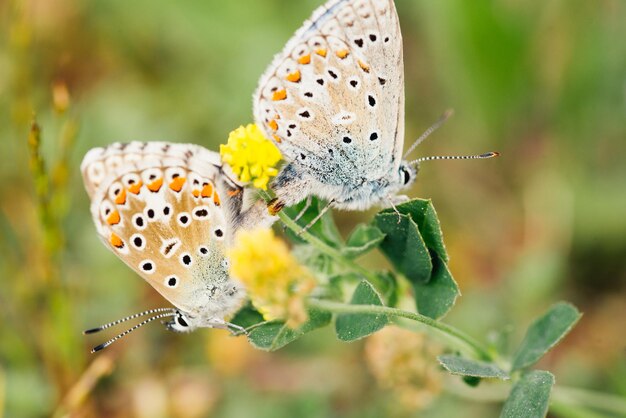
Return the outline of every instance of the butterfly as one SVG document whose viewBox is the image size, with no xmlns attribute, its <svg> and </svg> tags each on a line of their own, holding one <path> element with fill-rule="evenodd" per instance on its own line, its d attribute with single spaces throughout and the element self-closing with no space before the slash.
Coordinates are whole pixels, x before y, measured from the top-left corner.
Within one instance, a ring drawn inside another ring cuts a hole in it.
<svg viewBox="0 0 626 418">
<path fill-rule="evenodd" d="M 188 332 L 200 327 L 224 328 L 241 331 L 237 326 L 225 322 L 224 318 L 239 308 L 245 296 L 243 287 L 229 277 L 229 267 L 226 252 L 235 233 L 241 228 L 271 223 L 271 218 L 263 213 L 244 209 L 246 190 L 229 175 L 229 168 L 222 165 L 219 155 L 200 146 L 157 142 L 114 143 L 106 148 L 94 148 L 87 153 L 81 165 L 81 169 L 86 189 L 91 201 L 91 214 L 99 236 L 107 247 L 177 308 L 152 309 L 84 332 L 94 333 L 125 321 L 147 315 L 154 315 L 109 341 L 94 348 L 97 352 L 140 326 L 157 319 L 170 318 L 167 327 L 173 331 Z"/>
<path fill-rule="evenodd" d="M 300 201 L 307 196 L 314 195 L 326 200 L 335 208 L 347 210 L 363 210 L 380 203 L 394 204 L 407 198 L 395 195 L 414 181 L 421 161 L 432 159 L 490 158 L 497 153 L 460 157 L 428 157 L 409 162 L 403 159 L 404 131 L 404 83 L 402 37 L 397 13 L 393 0 L 331 0 L 315 11 L 275 58 L 261 79 L 253 98 L 255 120 L 268 138 L 272 138 L 288 162 L 274 182 L 273 187 L 276 197 L 268 206 L 271 214 Z M 444 121 L 444 117 L 416 142 L 409 152 Z"/>
</svg>

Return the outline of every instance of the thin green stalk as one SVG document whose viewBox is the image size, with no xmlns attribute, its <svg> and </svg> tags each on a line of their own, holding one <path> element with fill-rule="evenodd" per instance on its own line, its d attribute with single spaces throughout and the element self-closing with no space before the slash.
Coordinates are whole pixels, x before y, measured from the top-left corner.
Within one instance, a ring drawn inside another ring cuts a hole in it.
<svg viewBox="0 0 626 418">
<path fill-rule="evenodd" d="M 343 313 L 380 314 L 409 319 L 423 324 L 445 335 L 448 339 L 456 342 L 456 348 L 465 351 L 469 350 L 482 360 L 491 360 L 491 355 L 479 342 L 454 327 L 420 314 L 389 307 L 372 305 L 353 305 L 325 300 L 313 299 L 309 299 L 309 306 L 334 313 L 338 314 Z"/>
<path fill-rule="evenodd" d="M 595 410 L 608 412 L 622 416 L 626 416 L 626 399 L 623 397 L 583 389 L 563 387 L 554 387 L 552 396 L 554 400 L 564 404 L 584 406 Z"/>
<path fill-rule="evenodd" d="M 300 226 L 282 211 L 280 211 L 279 216 L 284 225 L 321 252 L 327 255 L 346 268 L 355 272 L 361 275 L 369 281 L 377 288 L 381 281 L 379 277 L 353 261 L 346 258 L 341 252 L 325 243 L 321 240 L 306 231 L 302 232 L 302 227 Z"/>
</svg>

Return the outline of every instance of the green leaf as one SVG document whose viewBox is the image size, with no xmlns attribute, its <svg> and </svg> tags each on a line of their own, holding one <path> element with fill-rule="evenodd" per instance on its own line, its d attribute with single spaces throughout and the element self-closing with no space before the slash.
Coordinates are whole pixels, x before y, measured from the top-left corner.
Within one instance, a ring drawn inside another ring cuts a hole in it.
<svg viewBox="0 0 626 418">
<path fill-rule="evenodd" d="M 536 320 L 529 328 L 520 347 L 514 357 L 513 362 L 512 370 L 519 370 L 533 365 L 561 340 L 573 327 L 580 318 L 582 314 L 572 305 L 565 302 L 559 302 L 551 307 L 549 311 L 541 317 Z"/>
<path fill-rule="evenodd" d="M 305 334 L 314 330 L 328 325 L 331 321 L 332 315 L 328 312 L 315 309 L 309 310 L 309 320 L 296 330 L 289 328 L 284 322 L 278 321 L 267 322 L 255 327 L 249 332 L 248 337 L 249 342 L 255 347 L 262 350 L 271 351 L 275 351 L 300 338 Z"/>
<path fill-rule="evenodd" d="M 514 385 L 508 398 L 505 403 L 500 418 L 517 418 L 521 417 L 528 418 L 544 418 L 548 411 L 550 393 L 555 381 L 554 376 L 546 371 L 536 370 L 523 375 L 521 379 Z"/>
<path fill-rule="evenodd" d="M 346 246 L 342 249 L 342 253 L 347 257 L 351 258 L 355 258 L 370 251 L 381 243 L 385 236 L 380 229 L 370 225 L 363 224 L 359 224 L 350 235 L 347 241 Z"/>
<path fill-rule="evenodd" d="M 399 215 L 393 212 L 389 213 L 384 211 L 376 215 L 374 221 L 377 227 L 386 235 L 384 239 L 380 244 L 380 248 L 396 269 L 409 279 L 413 284 L 420 283 L 425 283 L 430 280 L 432 271 L 432 264 L 428 250 L 415 222 L 407 215 Z"/>
<path fill-rule="evenodd" d="M 438 357 L 438 360 L 446 370 L 452 374 L 457 375 L 484 378 L 496 378 L 504 380 L 509 379 L 509 375 L 503 370 L 499 368 L 496 364 L 473 360 L 454 355 L 443 355 Z"/>
<path fill-rule="evenodd" d="M 327 244 L 335 248 L 340 246 L 343 240 L 337 228 L 332 215 L 332 211 L 329 210 L 313 225 L 308 230 L 309 233 L 325 242 Z M 304 227 L 315 218 L 326 205 L 326 202 L 321 201 L 316 198 L 312 198 L 310 207 L 304 213 L 297 223 L 302 227 Z M 299 215 L 306 205 L 306 199 L 296 205 L 283 210 L 290 218 L 294 219 Z M 286 233 L 293 242 L 300 243 L 307 243 L 303 239 L 298 236 L 291 230 L 287 230 Z"/>
<path fill-rule="evenodd" d="M 418 228 L 427 247 L 439 255 L 442 260 L 448 263 L 448 257 L 443 240 L 442 230 L 441 232 L 440 222 L 431 201 L 422 199 L 415 199 L 397 206 L 397 210 L 401 213 L 409 216 L 414 221 Z M 386 209 L 380 213 L 391 214 L 396 214 L 392 209 Z"/>
<path fill-rule="evenodd" d="M 343 341 L 353 341 L 367 336 L 381 329 L 390 322 L 387 315 L 377 314 L 338 314 L 335 325 L 337 337 Z M 380 297 L 372 285 L 366 281 L 362 281 L 357 287 L 352 297 L 351 305 L 368 305 L 381 306 L 383 305 Z"/>
<path fill-rule="evenodd" d="M 418 312 L 434 319 L 439 319 L 446 315 L 453 306 L 460 293 L 458 286 L 446 265 L 436 254 L 433 259 L 433 271 L 431 280 L 426 283 L 414 283 L 415 298 Z"/>
<path fill-rule="evenodd" d="M 233 324 L 240 326 L 244 328 L 248 328 L 254 325 L 261 323 L 265 321 L 262 315 L 253 307 L 251 303 L 248 303 L 236 313 L 234 317 L 229 321 Z"/>
</svg>

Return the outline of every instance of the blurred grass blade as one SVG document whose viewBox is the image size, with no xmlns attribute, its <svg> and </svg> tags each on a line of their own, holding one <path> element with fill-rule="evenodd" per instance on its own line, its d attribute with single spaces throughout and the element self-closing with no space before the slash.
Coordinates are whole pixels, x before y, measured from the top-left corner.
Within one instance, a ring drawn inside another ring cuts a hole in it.
<svg viewBox="0 0 626 418">
<path fill-rule="evenodd" d="M 551 307 L 549 311 L 541 317 L 536 320 L 529 328 L 520 347 L 514 357 L 513 362 L 512 370 L 519 370 L 533 365 L 561 340 L 573 327 L 580 318 L 582 314 L 572 305 L 565 302 L 559 302 Z"/>
<path fill-rule="evenodd" d="M 550 394 L 555 381 L 554 377 L 550 372 L 537 370 L 523 375 L 521 379 L 514 385 L 508 398 L 505 403 L 500 418 L 544 418 L 548 411 Z"/>
</svg>

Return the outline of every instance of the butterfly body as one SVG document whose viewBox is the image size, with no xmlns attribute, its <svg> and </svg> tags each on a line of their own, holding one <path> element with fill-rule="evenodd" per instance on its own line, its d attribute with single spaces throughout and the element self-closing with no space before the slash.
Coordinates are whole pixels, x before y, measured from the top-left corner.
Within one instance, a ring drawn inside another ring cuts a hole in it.
<svg viewBox="0 0 626 418">
<path fill-rule="evenodd" d="M 289 163 L 272 185 L 277 197 L 285 205 L 291 205 L 312 194 L 332 202 L 333 207 L 351 210 L 361 210 L 390 200 L 414 179 L 416 171 L 401 159 L 404 137 L 404 84 L 402 42 L 398 17 L 393 0 L 331 0 L 318 9 L 287 44 L 262 77 L 254 97 L 254 112 L 257 123 L 263 128 L 266 135 L 274 140 Z"/>
<path fill-rule="evenodd" d="M 228 175 L 218 155 L 199 146 L 156 142 L 134 142 L 127 144 L 113 144 L 105 148 L 96 148 L 87 153 L 81 166 L 84 182 L 91 201 L 91 213 L 99 235 L 104 244 L 151 285 L 177 308 L 175 318 L 167 325 L 175 331 L 190 331 L 199 327 L 224 327 L 224 318 L 234 312 L 241 304 L 246 294 L 241 285 L 230 278 L 226 253 L 235 232 L 247 222 L 253 222 L 242 209 L 244 204 L 244 189 Z M 263 218 L 254 213 L 254 222 L 262 223 Z"/>
</svg>

